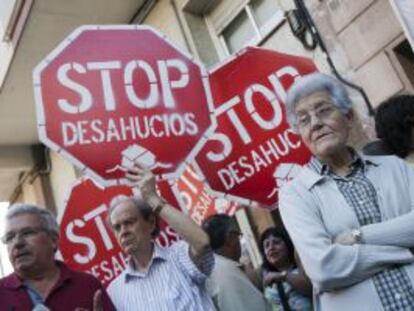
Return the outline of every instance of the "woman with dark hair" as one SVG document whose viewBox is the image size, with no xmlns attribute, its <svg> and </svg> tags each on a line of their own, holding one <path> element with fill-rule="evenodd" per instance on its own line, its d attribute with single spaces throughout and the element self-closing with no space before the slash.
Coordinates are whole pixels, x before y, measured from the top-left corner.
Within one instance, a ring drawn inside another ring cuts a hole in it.
<svg viewBox="0 0 414 311">
<path fill-rule="evenodd" d="M 262 272 L 265 296 L 267 300 L 271 303 L 273 310 L 282 310 L 286 311 L 293 310 L 312 310 L 312 305 L 310 297 L 312 293 L 312 287 L 310 282 L 299 265 L 295 263 L 295 254 L 293 245 L 287 233 L 283 230 L 275 228 L 268 228 L 262 233 L 259 247 L 263 257 Z"/>
<path fill-rule="evenodd" d="M 375 118 L 375 126 L 378 137 L 382 140 L 387 150 L 400 157 L 401 158 L 405 159 L 413 165 L 414 165 L 414 95 L 401 95 L 392 97 L 379 105 L 376 111 Z"/>
</svg>

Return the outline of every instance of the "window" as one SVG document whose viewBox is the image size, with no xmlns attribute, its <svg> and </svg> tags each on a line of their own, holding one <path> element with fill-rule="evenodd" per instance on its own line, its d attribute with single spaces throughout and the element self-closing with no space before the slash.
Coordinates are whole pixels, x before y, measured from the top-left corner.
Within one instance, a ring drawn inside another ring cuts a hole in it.
<svg viewBox="0 0 414 311">
<path fill-rule="evenodd" d="M 389 94 L 388 97 L 397 94 L 401 92 L 414 92 L 414 54 L 409 42 L 406 37 L 402 34 L 390 44 L 384 48 L 384 53 L 388 58 L 397 76 L 396 78 L 399 78 L 399 87 L 396 87 L 393 94 Z"/>
<path fill-rule="evenodd" d="M 284 19 L 284 12 L 280 10 L 275 0 L 250 0 L 237 15 L 224 29 L 220 34 L 220 38 L 228 54 L 236 52 L 245 46 L 250 45 L 257 45 L 279 25 Z"/>
<path fill-rule="evenodd" d="M 12 30 L 13 20 L 15 15 L 17 15 L 13 13 L 16 11 L 15 8 L 18 4 L 18 0 L 4 0 L 0 2 L 0 37 L 1 41 L 9 41 L 11 36 Z"/>
<path fill-rule="evenodd" d="M 225 29 L 223 32 L 223 36 L 228 49 L 232 53 L 236 51 L 245 44 L 253 40 L 256 35 L 254 27 L 249 18 L 245 10 L 243 10 Z"/>
<path fill-rule="evenodd" d="M 395 47 L 393 48 L 396 58 L 401 66 L 401 68 L 409 82 L 411 87 L 411 90 L 414 86 L 414 54 L 408 41 L 409 40 L 404 40 Z"/>
<path fill-rule="evenodd" d="M 17 45 L 18 41 L 20 38 L 21 34 L 32 4 L 34 0 L 0 0 L 0 89 L 3 84 Z"/>
<path fill-rule="evenodd" d="M 12 267 L 8 257 L 7 248 L 7 247 L 0 242 L 0 278 L 5 276 L 12 272 Z M 0 202 L 0 236 L 3 236 L 5 227 L 5 217 L 9 203 L 7 202 Z"/>
</svg>

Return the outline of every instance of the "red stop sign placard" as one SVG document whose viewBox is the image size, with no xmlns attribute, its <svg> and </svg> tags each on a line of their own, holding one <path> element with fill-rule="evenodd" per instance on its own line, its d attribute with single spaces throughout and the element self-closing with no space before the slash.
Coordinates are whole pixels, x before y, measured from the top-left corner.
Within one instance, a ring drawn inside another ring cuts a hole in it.
<svg viewBox="0 0 414 311">
<path fill-rule="evenodd" d="M 189 165 L 180 177 L 172 186 L 172 190 L 182 210 L 186 212 L 197 224 L 201 225 L 203 221 L 212 215 L 219 214 L 225 214 L 233 216 L 239 207 L 237 203 L 218 197 L 211 195 L 207 189 L 207 185 L 203 182 L 201 177 L 197 175 L 192 165 Z"/>
<path fill-rule="evenodd" d="M 217 119 L 217 127 L 213 135 L 204 146 L 196 158 L 196 169 L 205 179 L 215 194 L 248 205 L 276 206 L 279 186 L 294 176 L 300 166 L 309 161 L 310 153 L 297 135 L 292 132 L 287 123 L 284 106 L 286 92 L 295 80 L 306 74 L 316 71 L 315 65 L 308 59 L 259 48 L 247 48 L 211 73 L 210 80 Z"/>
<path fill-rule="evenodd" d="M 99 279 L 104 285 L 108 285 L 126 266 L 127 257 L 121 250 L 111 230 L 106 223 L 107 212 L 110 202 L 115 196 L 123 194 L 128 196 L 132 195 L 132 190 L 125 186 L 116 186 L 105 189 L 98 186 L 90 179 L 81 179 L 74 184 L 66 201 L 63 213 L 60 217 L 60 245 L 59 249 L 65 263 L 70 267 L 77 270 L 91 273 Z"/>
<path fill-rule="evenodd" d="M 37 111 L 38 132 L 41 141 L 87 173 L 102 184 L 107 186 L 119 183 L 125 175 L 121 166 L 127 167 L 137 160 L 163 179 L 176 177 L 184 170 L 186 162 L 190 162 L 206 141 L 203 136 L 208 134 L 214 125 L 211 99 L 206 71 L 187 54 L 179 50 L 163 36 L 147 26 L 82 26 L 71 34 L 34 69 L 34 86 Z"/>
<path fill-rule="evenodd" d="M 82 178 L 74 184 L 66 201 L 62 215 L 59 215 L 60 223 L 60 241 L 59 249 L 65 263 L 70 267 L 77 270 L 87 272 L 92 274 L 96 277 L 106 286 L 118 275 L 122 272 L 126 265 L 127 257 L 121 250 L 112 231 L 109 227 L 106 221 L 108 208 L 110 203 L 113 198 L 119 195 L 124 195 L 131 196 L 132 192 L 131 188 L 124 186 L 115 186 L 103 188 L 94 183 L 90 178 Z M 160 232 L 155 241 L 160 245 L 164 247 L 170 245 L 179 239 L 178 235 L 174 231 L 166 222 L 160 221 Z"/>
</svg>

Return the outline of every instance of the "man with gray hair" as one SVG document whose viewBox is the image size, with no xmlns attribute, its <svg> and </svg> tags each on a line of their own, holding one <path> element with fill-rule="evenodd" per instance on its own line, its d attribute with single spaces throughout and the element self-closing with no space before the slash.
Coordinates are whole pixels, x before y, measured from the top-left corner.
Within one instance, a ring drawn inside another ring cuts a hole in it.
<svg viewBox="0 0 414 311">
<path fill-rule="evenodd" d="M 119 197 L 114 199 L 108 212 L 108 221 L 121 247 L 131 258 L 126 269 L 108 286 L 108 292 L 117 309 L 125 311 L 149 310 L 166 311 L 196 310 L 200 311 L 215 310 L 212 302 L 205 289 L 205 283 L 213 268 L 214 259 L 207 234 L 187 216 L 161 199 L 156 192 L 154 175 L 150 172 L 137 166 L 130 168 L 126 176 L 131 182 L 131 186 L 137 186 L 141 193 L 141 197 Z M 166 221 L 178 234 L 185 241 L 180 241 L 167 248 L 161 248 L 153 241 L 158 232 L 158 216 Z"/>
<path fill-rule="evenodd" d="M 29 204 L 14 204 L 9 209 L 6 215 L 5 235 L 0 239 L 6 245 L 11 263 L 14 269 L 13 273 L 0 280 L 0 311 L 37 310 L 53 310 L 72 311 L 91 310 L 96 311 L 109 310 L 115 310 L 114 306 L 99 282 L 96 278 L 88 274 L 71 270 L 62 262 L 55 260 L 54 256 L 58 247 L 59 233 L 58 225 L 54 217 L 48 210 Z"/>
</svg>

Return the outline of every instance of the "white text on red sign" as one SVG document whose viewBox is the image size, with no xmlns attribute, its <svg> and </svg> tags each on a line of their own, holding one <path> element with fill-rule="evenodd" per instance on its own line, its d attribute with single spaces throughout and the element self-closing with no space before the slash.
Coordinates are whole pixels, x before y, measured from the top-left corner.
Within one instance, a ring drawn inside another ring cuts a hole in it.
<svg viewBox="0 0 414 311">
<path fill-rule="evenodd" d="M 255 83 L 246 88 L 242 96 L 234 96 L 218 108 L 217 114 L 221 114 L 225 113 L 230 120 L 232 125 L 236 128 L 243 145 L 249 145 L 252 141 L 252 136 L 248 128 L 245 127 L 241 119 L 234 109 L 235 106 L 243 102 L 248 113 L 260 130 L 269 131 L 275 130 L 279 126 L 283 120 L 282 109 L 280 101 L 286 101 L 286 92 L 280 80 L 287 76 L 292 76 L 296 81 L 300 76 L 298 72 L 293 66 L 286 66 L 271 74 L 267 78 L 272 88 L 271 89 L 259 83 Z M 301 143 L 298 137 L 289 129 L 268 140 L 246 154 L 242 155 L 236 160 L 231 162 L 217 172 L 219 178 L 226 190 L 229 190 L 236 185 L 241 183 L 285 156 L 292 150 L 300 147 Z M 222 151 L 218 152 L 210 151 L 206 153 L 207 159 L 212 162 L 219 162 L 223 161 L 232 154 L 234 147 L 232 140 L 225 134 L 217 132 L 209 139 L 217 141 L 222 145 Z M 258 93 L 265 98 L 273 112 L 273 118 L 269 120 L 264 119 L 256 110 L 254 98 Z"/>
<path fill-rule="evenodd" d="M 62 64 L 57 71 L 57 79 L 60 84 L 76 93 L 80 99 L 77 103 L 71 102 L 65 98 L 58 99 L 57 104 L 62 111 L 69 114 L 81 114 L 90 110 L 94 105 L 98 104 L 90 90 L 83 85 L 69 76 L 75 73 L 80 75 L 99 70 L 104 101 L 104 109 L 108 112 L 116 110 L 119 104 L 116 98 L 112 82 L 111 73 L 121 70 L 122 74 L 125 94 L 130 104 L 138 109 L 151 109 L 156 107 L 161 101 L 166 109 L 171 109 L 172 113 L 156 114 L 149 116 L 121 117 L 117 119 L 111 118 L 105 121 L 99 119 L 93 120 L 73 122 L 62 122 L 62 134 L 65 147 L 77 144 L 98 144 L 104 142 L 134 140 L 138 138 L 143 139 L 150 137 L 193 136 L 198 135 L 199 129 L 195 121 L 195 115 L 191 113 L 180 114 L 172 112 L 177 104 L 174 97 L 174 90 L 187 87 L 190 81 L 189 70 L 185 62 L 179 59 L 158 60 L 155 69 L 145 60 L 132 60 L 123 65 L 121 61 L 95 62 L 89 62 L 84 65 L 76 62 Z M 148 95 L 138 94 L 134 88 L 134 76 L 137 72 L 146 78 L 149 88 Z M 179 78 L 172 80 L 170 73 L 171 69 L 179 73 Z"/>
</svg>

